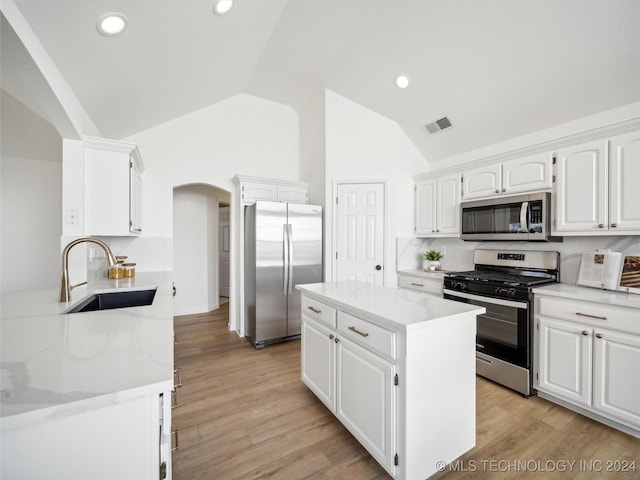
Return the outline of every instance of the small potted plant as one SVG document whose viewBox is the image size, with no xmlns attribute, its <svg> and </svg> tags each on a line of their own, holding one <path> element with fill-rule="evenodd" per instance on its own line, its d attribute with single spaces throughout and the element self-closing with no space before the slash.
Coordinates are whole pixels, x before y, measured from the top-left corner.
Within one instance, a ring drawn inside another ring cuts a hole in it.
<svg viewBox="0 0 640 480">
<path fill-rule="evenodd" d="M 441 266 L 440 261 L 444 256 L 441 252 L 434 250 L 429 250 L 424 253 L 424 257 L 426 265 L 425 266 L 425 270 L 434 271 L 441 270 Z"/>
</svg>

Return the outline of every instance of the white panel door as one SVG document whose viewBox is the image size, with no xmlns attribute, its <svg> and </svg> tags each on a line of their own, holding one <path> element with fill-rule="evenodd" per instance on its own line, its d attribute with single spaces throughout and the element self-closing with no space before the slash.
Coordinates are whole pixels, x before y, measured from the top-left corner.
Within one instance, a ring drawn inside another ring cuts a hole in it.
<svg viewBox="0 0 640 480">
<path fill-rule="evenodd" d="M 557 151 L 556 192 L 556 228 L 557 232 L 570 231 L 597 231 L 607 228 L 607 161 L 606 157 L 607 141 L 599 140 Z"/>
<path fill-rule="evenodd" d="M 460 234 L 460 174 L 453 174 L 448 176 L 438 177 L 437 182 L 436 217 L 436 233 L 443 234 Z"/>
<path fill-rule="evenodd" d="M 436 178 L 418 182 L 415 186 L 415 235 L 428 235 L 436 232 L 436 211 L 435 207 L 436 199 Z"/>
<path fill-rule="evenodd" d="M 383 269 L 384 247 L 384 183 L 373 183 L 369 184 L 337 184 L 336 224 L 335 281 L 355 280 L 382 285 L 384 281 Z"/>
<path fill-rule="evenodd" d="M 394 384 L 395 366 L 380 357 L 350 341 L 344 337 L 340 337 L 337 346 L 337 379 L 336 415 L 381 465 L 393 473 L 393 460 L 395 453 L 395 388 Z"/>
<path fill-rule="evenodd" d="M 552 188 L 552 156 L 549 152 L 504 162 L 502 168 L 502 187 L 505 194 L 511 194 Z"/>
<path fill-rule="evenodd" d="M 609 230 L 640 231 L 640 131 L 629 134 L 621 135 L 611 139 L 611 145 L 609 163 Z"/>
<path fill-rule="evenodd" d="M 463 200 L 468 200 L 476 198 L 483 198 L 497 195 L 501 193 L 502 189 L 502 164 L 495 164 L 468 170 L 463 171 Z"/>
<path fill-rule="evenodd" d="M 594 393 L 593 406 L 607 416 L 626 422 L 640 429 L 640 376 L 637 371 L 640 364 L 640 336 L 597 328 L 595 332 L 594 349 Z"/>
<path fill-rule="evenodd" d="M 558 321 L 540 317 L 539 324 L 539 390 L 554 394 L 565 399 L 581 405 L 590 406 L 591 400 L 591 370 L 592 356 L 591 331 L 571 322 Z"/>
<path fill-rule="evenodd" d="M 221 207 L 219 210 L 219 295 L 223 297 L 229 297 L 230 273 L 230 207 Z"/>
</svg>

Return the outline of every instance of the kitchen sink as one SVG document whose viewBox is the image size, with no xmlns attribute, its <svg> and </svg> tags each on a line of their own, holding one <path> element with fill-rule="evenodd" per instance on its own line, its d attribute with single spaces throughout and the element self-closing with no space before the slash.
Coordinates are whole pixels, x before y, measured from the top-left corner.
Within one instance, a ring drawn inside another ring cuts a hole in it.
<svg viewBox="0 0 640 480">
<path fill-rule="evenodd" d="M 73 313 L 113 309 L 140 306 L 151 305 L 154 299 L 157 288 L 152 289 L 125 291 L 94 293 L 69 309 L 62 313 Z"/>
</svg>

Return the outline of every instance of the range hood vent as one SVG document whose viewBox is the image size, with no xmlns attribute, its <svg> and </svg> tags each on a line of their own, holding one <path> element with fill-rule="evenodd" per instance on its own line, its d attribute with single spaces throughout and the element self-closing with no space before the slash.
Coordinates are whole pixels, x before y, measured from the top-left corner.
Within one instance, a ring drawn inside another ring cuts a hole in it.
<svg viewBox="0 0 640 480">
<path fill-rule="evenodd" d="M 426 125 L 425 126 L 427 132 L 431 135 L 438 133 L 446 129 L 453 127 L 451 122 L 446 116 Z"/>
</svg>

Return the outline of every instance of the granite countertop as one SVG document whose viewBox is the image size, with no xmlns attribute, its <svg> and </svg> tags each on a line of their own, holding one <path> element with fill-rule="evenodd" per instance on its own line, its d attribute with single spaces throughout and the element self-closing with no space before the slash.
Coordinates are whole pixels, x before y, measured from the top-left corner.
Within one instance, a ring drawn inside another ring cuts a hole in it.
<svg viewBox="0 0 640 480">
<path fill-rule="evenodd" d="M 470 313 L 474 315 L 485 313 L 485 308 L 463 303 L 444 299 L 434 295 L 426 295 L 422 293 L 400 288 L 385 287 L 367 283 L 354 281 L 350 282 L 322 283 L 298 285 L 297 288 L 307 295 L 320 301 L 328 301 L 341 309 L 377 324 L 388 328 L 409 330 L 426 326 L 431 322 L 445 321 L 461 314 Z"/>
<path fill-rule="evenodd" d="M 173 386 L 173 304 L 171 272 L 140 272 L 132 279 L 104 280 L 92 285 L 74 288 L 70 303 L 58 303 L 58 289 L 9 293 L 2 296 L 0 323 L 0 415 L 4 429 L 16 417 L 27 423 L 106 405 L 126 398 L 170 390 Z M 61 313 L 93 293 L 117 290 L 139 290 L 158 286 L 153 305 L 67 314 Z"/>
<path fill-rule="evenodd" d="M 637 294 L 606 290 L 565 283 L 556 283 L 547 286 L 539 287 L 533 289 L 533 294 L 544 294 L 564 298 L 570 298 L 578 300 L 588 301 L 634 308 L 640 309 L 640 295 Z"/>
</svg>

